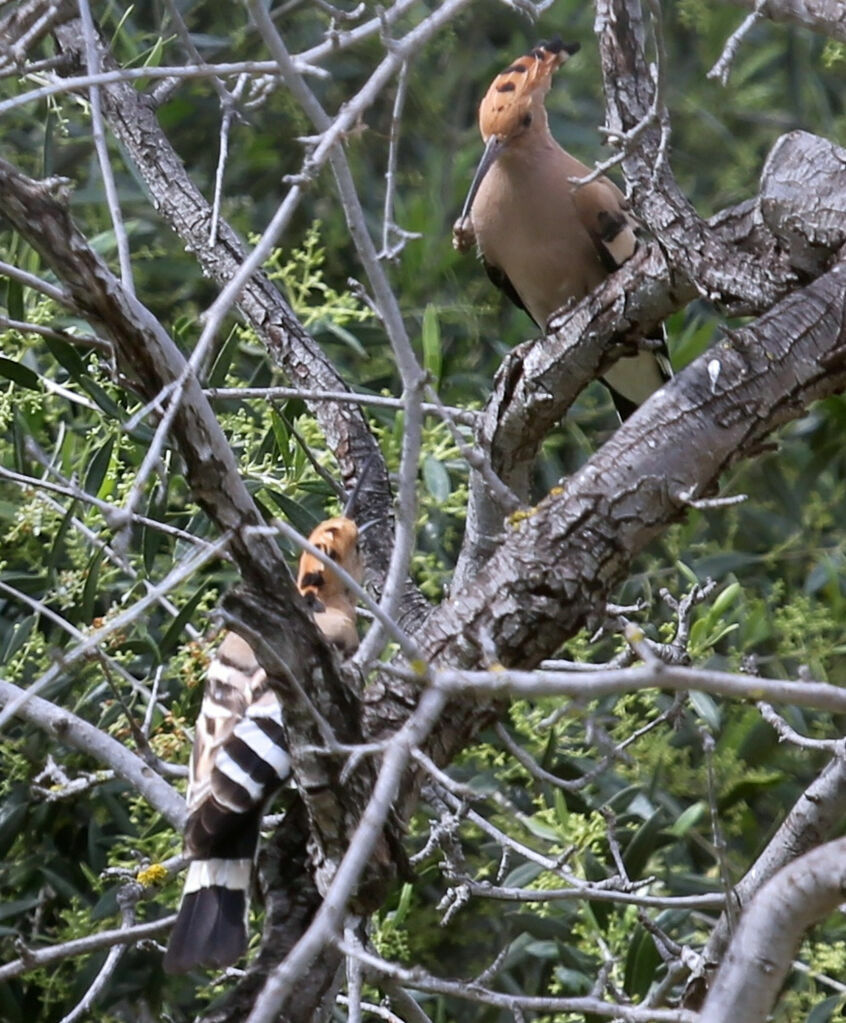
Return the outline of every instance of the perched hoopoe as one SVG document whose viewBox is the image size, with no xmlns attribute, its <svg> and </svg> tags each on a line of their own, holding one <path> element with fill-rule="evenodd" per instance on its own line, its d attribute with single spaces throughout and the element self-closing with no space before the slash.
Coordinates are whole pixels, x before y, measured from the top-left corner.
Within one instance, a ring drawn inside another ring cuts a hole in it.
<svg viewBox="0 0 846 1023">
<path fill-rule="evenodd" d="M 232 631 L 227 633 L 210 665 L 190 763 L 187 803 L 189 812 L 184 839 L 185 852 L 193 858 L 189 866 L 182 899 L 163 964 L 168 973 L 184 972 L 200 965 L 223 968 L 243 956 L 247 945 L 246 919 L 253 864 L 258 843 L 262 816 L 268 803 L 289 776 L 290 766 L 283 726 L 283 710 L 249 644 Z M 345 657 L 358 648 L 354 597 L 335 572 L 306 551 L 299 560 L 298 587 L 311 608 L 317 626 Z M 360 583 L 362 575 L 356 523 L 342 515 L 319 524 L 308 539 Z"/>
<path fill-rule="evenodd" d="M 619 189 L 604 176 L 579 188 L 568 179 L 588 176 L 590 170 L 560 147 L 550 133 L 544 99 L 550 87 L 552 73 L 581 47 L 556 41 L 539 44 L 496 76 L 480 105 L 479 123 L 485 149 L 454 232 L 455 247 L 466 252 L 475 237 L 489 278 L 543 328 L 552 314 L 570 301 L 579 301 L 633 254 L 637 246 L 636 224 Z M 623 419 L 669 378 L 671 371 L 661 328 L 652 336 L 659 343 L 656 351 L 636 349 L 616 362 L 603 376 Z"/>
</svg>

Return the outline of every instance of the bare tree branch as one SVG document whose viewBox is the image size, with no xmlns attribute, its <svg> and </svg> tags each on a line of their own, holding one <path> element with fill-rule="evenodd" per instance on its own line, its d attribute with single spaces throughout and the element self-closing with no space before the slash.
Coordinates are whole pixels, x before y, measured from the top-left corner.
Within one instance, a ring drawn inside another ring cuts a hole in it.
<svg viewBox="0 0 846 1023">
<path fill-rule="evenodd" d="M 133 944 L 157 935 L 171 926 L 175 918 L 174 914 L 153 921 L 149 921 L 129 927 L 97 932 L 75 940 L 44 948 L 35 949 L 29 948 L 23 956 L 0 966 L 0 982 L 4 982 L 31 970 L 59 962 L 67 958 L 84 955 L 120 944 Z"/>
<path fill-rule="evenodd" d="M 141 758 L 102 730 L 48 701 L 36 696 L 27 696 L 26 691 L 8 682 L 0 681 L 0 706 L 6 707 L 13 701 L 18 703 L 17 716 L 28 721 L 54 737 L 57 741 L 79 750 L 111 768 L 134 787 L 145 799 L 178 829 L 184 824 L 185 806 L 183 798 L 163 779 L 153 772 Z"/>
<path fill-rule="evenodd" d="M 765 1023 L 804 932 L 841 904 L 846 880 L 844 861 L 846 854 L 846 838 L 841 838 L 811 850 L 785 867 L 763 885 L 745 911 L 698 1019 L 698 1023 L 721 1023 L 728 1019 L 742 1019 L 746 1023 Z"/>
<path fill-rule="evenodd" d="M 110 127 L 134 161 L 154 199 L 158 211 L 196 255 L 206 273 L 224 287 L 247 259 L 243 246 L 230 226 L 222 218 L 218 225 L 216 246 L 207 245 L 213 210 L 185 172 L 185 167 L 161 130 L 150 107 L 131 85 L 120 80 L 103 90 L 104 112 Z M 369 458 L 377 458 L 361 501 L 363 517 L 381 524 L 363 537 L 369 567 L 381 574 L 389 560 L 392 516 L 390 490 L 383 461 L 363 416 L 355 407 L 317 400 L 309 403 L 338 461 L 348 490 Z M 349 390 L 346 384 L 300 325 L 280 294 L 261 271 L 254 271 L 238 297 L 239 308 L 292 383 L 327 391 Z M 61 47 L 76 61 L 81 57 L 79 32 L 72 23 L 58 32 Z M 100 54 L 103 66 L 109 68 L 111 58 L 104 49 Z M 411 614 L 423 606 L 411 596 Z"/>
<path fill-rule="evenodd" d="M 763 10 L 765 16 L 776 22 L 799 25 L 846 43 L 846 12 L 839 0 L 766 0 Z M 748 9 L 755 9 L 757 0 L 729 0 L 732 4 Z"/>
<path fill-rule="evenodd" d="M 834 756 L 824 770 L 802 794 L 746 875 L 733 888 L 733 915 L 723 914 L 713 931 L 702 954 L 703 961 L 712 970 L 721 960 L 731 938 L 731 921 L 736 915 L 737 908 L 746 906 L 765 883 L 780 870 L 827 840 L 846 814 L 846 757 Z M 693 976 L 685 995 L 685 1005 L 695 1009 L 701 1007 L 707 988 L 707 976 Z"/>
</svg>

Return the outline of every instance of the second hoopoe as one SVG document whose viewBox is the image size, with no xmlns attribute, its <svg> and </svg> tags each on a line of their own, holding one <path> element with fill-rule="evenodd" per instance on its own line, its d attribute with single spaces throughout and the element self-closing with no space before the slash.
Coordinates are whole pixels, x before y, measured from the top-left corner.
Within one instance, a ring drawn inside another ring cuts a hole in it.
<svg viewBox="0 0 846 1023">
<path fill-rule="evenodd" d="M 197 966 L 225 967 L 240 959 L 247 947 L 246 920 L 253 867 L 263 814 L 270 799 L 290 776 L 290 761 L 285 740 L 282 706 L 249 644 L 232 631 L 227 633 L 210 664 L 190 762 L 184 847 L 191 858 L 182 897 L 163 963 L 167 973 L 182 973 Z M 299 560 L 298 587 L 312 611 L 316 625 L 344 657 L 354 652 L 358 645 L 354 596 L 333 569 L 306 551 Z M 360 583 L 363 575 L 356 523 L 344 515 L 323 522 L 309 535 L 309 541 Z"/>
<path fill-rule="evenodd" d="M 550 134 L 544 101 L 554 71 L 581 47 L 556 41 L 539 44 L 495 77 L 479 108 L 479 125 L 485 148 L 454 232 L 454 246 L 463 252 L 476 241 L 489 277 L 543 329 L 554 311 L 587 295 L 632 255 L 637 247 L 636 224 L 619 189 L 604 176 L 579 188 L 569 180 L 588 176 L 589 169 L 563 149 Z M 669 378 L 671 370 L 661 329 L 650 336 L 656 343 L 655 350 L 632 349 L 603 374 L 621 418 L 625 418 Z"/>
</svg>

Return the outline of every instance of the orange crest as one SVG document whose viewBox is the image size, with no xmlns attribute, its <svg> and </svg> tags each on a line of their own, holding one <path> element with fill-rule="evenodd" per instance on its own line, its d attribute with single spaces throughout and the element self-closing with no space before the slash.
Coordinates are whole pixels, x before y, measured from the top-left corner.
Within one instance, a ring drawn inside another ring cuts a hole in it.
<svg viewBox="0 0 846 1023">
<path fill-rule="evenodd" d="M 320 523 L 309 536 L 309 542 L 346 570 L 357 582 L 362 580 L 362 568 L 358 551 L 358 528 L 352 520 L 341 515 Z M 334 571 L 306 550 L 300 557 L 297 585 L 301 593 L 324 604 L 335 596 L 346 592 L 346 588 Z"/>
<path fill-rule="evenodd" d="M 486 141 L 493 135 L 505 140 L 531 125 L 532 104 L 542 102 L 550 87 L 552 73 L 580 48 L 580 44 L 564 44 L 559 38 L 549 42 L 541 42 L 528 53 L 516 60 L 495 77 L 481 103 L 479 110 L 479 124 L 482 137 Z"/>
</svg>

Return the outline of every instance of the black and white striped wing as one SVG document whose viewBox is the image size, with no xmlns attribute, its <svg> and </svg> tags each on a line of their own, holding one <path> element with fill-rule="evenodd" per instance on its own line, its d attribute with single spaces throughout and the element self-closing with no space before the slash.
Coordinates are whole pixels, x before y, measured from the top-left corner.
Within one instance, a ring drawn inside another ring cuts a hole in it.
<svg viewBox="0 0 846 1023">
<path fill-rule="evenodd" d="M 246 917 L 252 868 L 258 841 L 262 815 L 268 801 L 290 774 L 290 762 L 285 743 L 281 706 L 248 644 L 234 633 L 227 634 L 210 666 L 191 759 L 185 850 L 193 858 L 188 870 L 183 897 L 164 960 L 164 968 L 170 973 L 183 972 L 199 965 L 221 967 L 236 961 L 247 950 Z"/>
<path fill-rule="evenodd" d="M 583 225 L 592 239 L 598 255 L 607 272 L 612 273 L 630 259 L 638 247 L 638 223 L 629 211 L 626 200 L 613 183 L 603 177 L 573 192 L 573 200 Z M 610 392 L 620 418 L 624 420 L 673 376 L 666 341 L 666 332 L 662 324 L 645 336 L 654 343 L 653 348 L 640 348 L 636 345 L 605 372 L 602 378 Z"/>
</svg>

